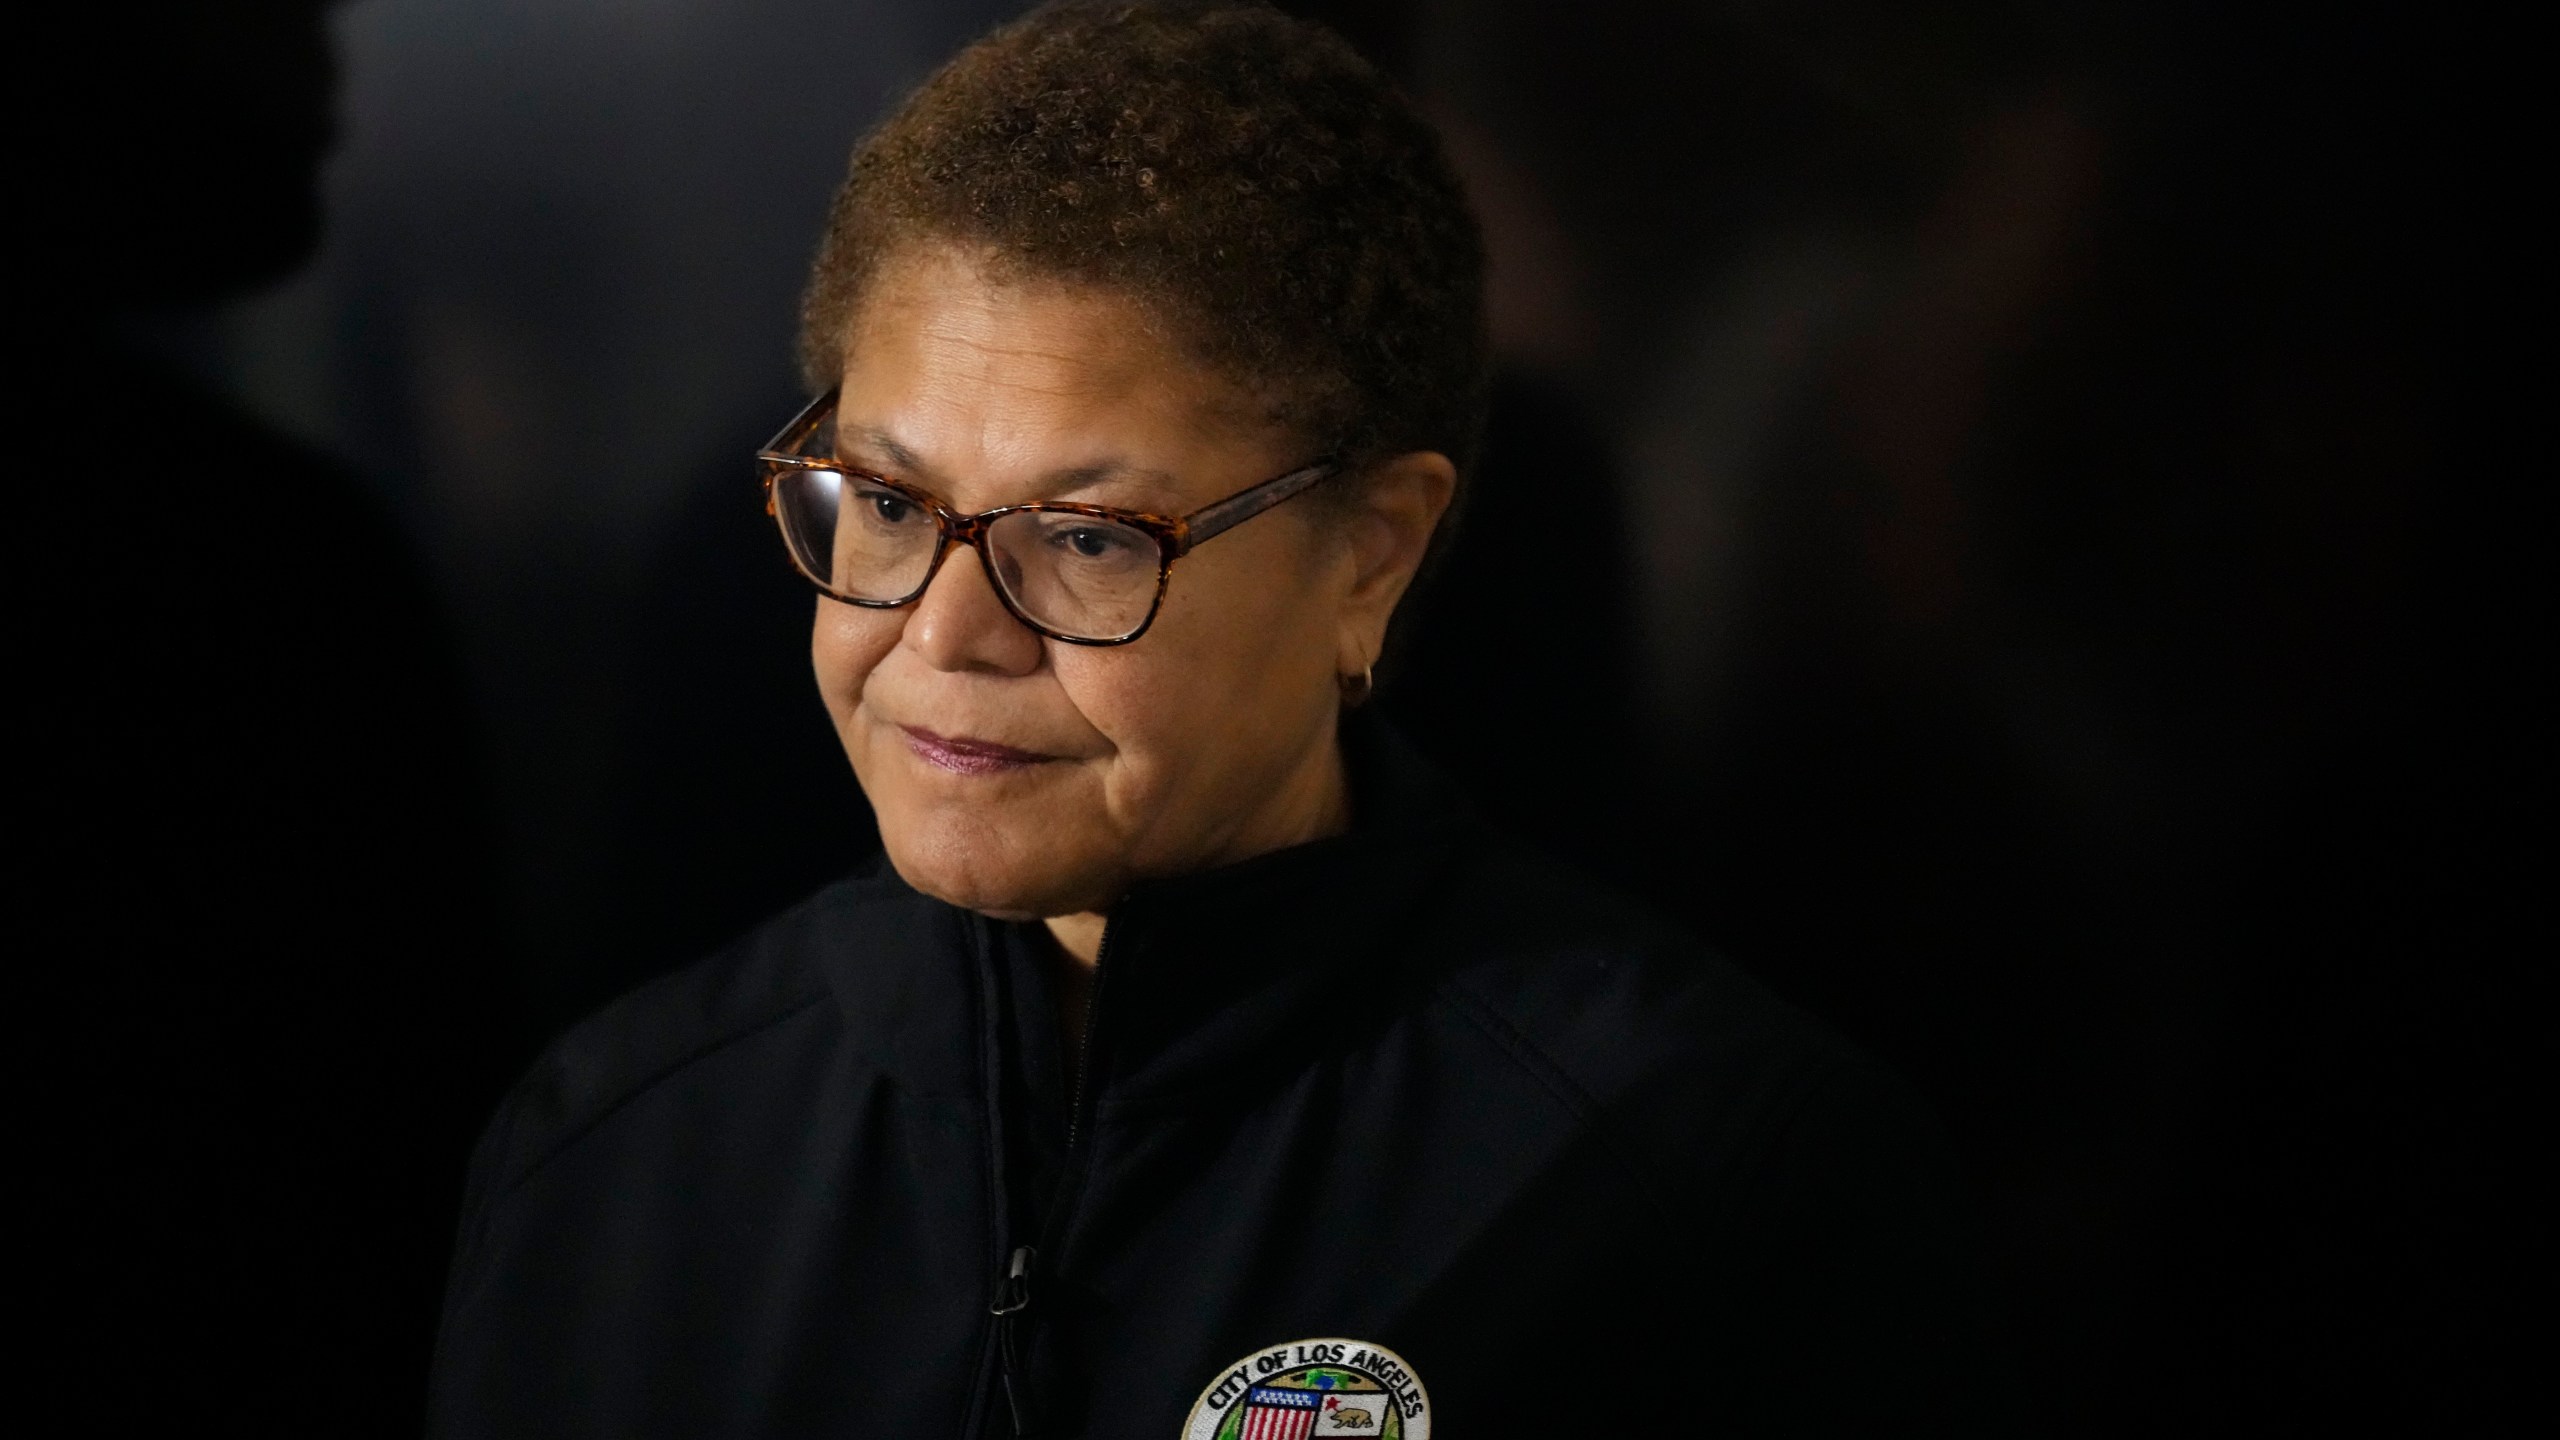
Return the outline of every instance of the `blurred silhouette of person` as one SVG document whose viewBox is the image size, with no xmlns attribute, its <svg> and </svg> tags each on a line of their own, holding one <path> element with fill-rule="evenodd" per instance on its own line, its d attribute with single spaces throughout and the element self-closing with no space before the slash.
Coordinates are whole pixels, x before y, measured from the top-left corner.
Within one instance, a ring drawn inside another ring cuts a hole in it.
<svg viewBox="0 0 2560 1440">
<path fill-rule="evenodd" d="M 356 1435 L 414 1431 L 463 1155 L 517 1052 L 504 1035 L 491 866 L 470 706 L 429 586 L 399 529 L 356 477 L 124 340 L 154 317 L 195 310 L 282 278 L 309 257 L 321 230 L 317 172 L 331 140 L 333 79 L 324 5 L 303 0 L 209 6 L 161 1 L 73 11 L 34 39 L 39 148 L 21 215 L 38 239 L 21 298 L 20 524 L 13 538 L 21 704 L 33 723 L 15 759 L 28 923 L 19 938 L 19 1001 L 46 1194 L 59 1213 L 43 1235 L 69 1292 L 44 1312 L 64 1355 L 47 1380 L 68 1428 L 135 1434 L 176 1423 L 255 1422 L 266 1433 Z"/>
</svg>

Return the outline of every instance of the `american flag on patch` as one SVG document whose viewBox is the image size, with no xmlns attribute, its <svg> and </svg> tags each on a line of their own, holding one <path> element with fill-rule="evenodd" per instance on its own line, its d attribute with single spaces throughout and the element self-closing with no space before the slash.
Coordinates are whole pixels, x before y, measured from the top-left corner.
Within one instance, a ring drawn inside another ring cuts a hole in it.
<svg viewBox="0 0 2560 1440">
<path fill-rule="evenodd" d="M 1322 1410 L 1325 1393 L 1321 1391 L 1273 1387 L 1254 1387 L 1248 1394 L 1239 1440 L 1307 1440 Z"/>
</svg>

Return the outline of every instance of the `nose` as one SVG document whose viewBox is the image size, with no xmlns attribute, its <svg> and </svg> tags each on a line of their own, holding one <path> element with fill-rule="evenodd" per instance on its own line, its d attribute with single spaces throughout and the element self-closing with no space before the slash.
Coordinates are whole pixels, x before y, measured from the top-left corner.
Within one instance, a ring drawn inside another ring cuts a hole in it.
<svg viewBox="0 0 2560 1440">
<path fill-rule="evenodd" d="M 901 642 L 936 669 L 948 672 L 974 671 L 1008 675 L 1029 674 L 1040 666 L 1046 652 L 1043 639 L 1013 616 L 998 596 L 974 547 L 956 545 L 911 609 Z"/>
</svg>

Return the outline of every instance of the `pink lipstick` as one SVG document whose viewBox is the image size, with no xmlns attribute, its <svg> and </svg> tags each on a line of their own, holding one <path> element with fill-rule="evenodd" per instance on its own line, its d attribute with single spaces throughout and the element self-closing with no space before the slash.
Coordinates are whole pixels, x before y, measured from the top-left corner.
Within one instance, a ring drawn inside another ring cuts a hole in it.
<svg viewBox="0 0 2560 1440">
<path fill-rule="evenodd" d="M 1021 750 L 992 742 L 962 737 L 946 737 L 917 726 L 900 726 L 913 752 L 927 763 L 950 772 L 966 775 L 989 775 L 1053 761 L 1060 757 Z"/>
</svg>

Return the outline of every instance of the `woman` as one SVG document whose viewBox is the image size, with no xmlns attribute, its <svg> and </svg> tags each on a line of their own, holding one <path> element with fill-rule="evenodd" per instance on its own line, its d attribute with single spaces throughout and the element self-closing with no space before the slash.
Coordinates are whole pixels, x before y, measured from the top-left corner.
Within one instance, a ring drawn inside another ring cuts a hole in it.
<svg viewBox="0 0 2560 1440">
<path fill-rule="evenodd" d="M 828 889 L 713 960 L 635 993 L 565 1037 L 507 1101 L 477 1156 L 437 1369 L 441 1434 L 1403 1436 L 2010 1425 L 2013 1405 L 1932 1132 L 1901 1090 L 1828 1034 L 1677 934 L 1481 826 L 1392 735 L 1356 711 L 1465 473 L 1485 387 L 1480 241 L 1429 129 L 1338 40 L 1258 6 L 1070 5 L 1040 10 L 958 56 L 861 147 L 829 223 L 803 317 L 814 403 L 765 453 L 768 495 L 791 558 L 819 589 L 812 650 L 821 693 L 879 819 L 887 865 Z M 1552 736 L 1525 758 L 1619 784 L 1599 737 Z M 1521 655 L 1520 685 L 1571 685 L 1572 656 Z M 1556 476 L 1556 544 L 1573 545 L 1574 476 Z M 1573 605 L 1520 574 L 1519 605 Z"/>
</svg>

